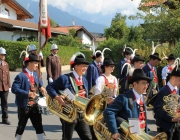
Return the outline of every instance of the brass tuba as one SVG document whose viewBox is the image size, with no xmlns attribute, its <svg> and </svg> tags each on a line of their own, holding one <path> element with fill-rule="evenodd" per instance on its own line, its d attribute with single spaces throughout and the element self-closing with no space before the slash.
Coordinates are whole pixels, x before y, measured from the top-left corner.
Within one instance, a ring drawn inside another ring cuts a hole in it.
<svg viewBox="0 0 180 140">
<path fill-rule="evenodd" d="M 123 121 L 120 125 L 120 127 L 116 129 L 120 129 L 120 139 L 123 140 L 167 140 L 167 136 L 166 133 L 160 133 L 154 137 L 151 136 L 143 131 L 141 131 L 141 135 L 133 134 L 131 134 L 129 128 L 130 128 L 129 124 L 125 121 Z M 106 124 L 103 118 L 103 114 L 101 114 L 96 120 L 96 121 L 93 127 L 94 129 L 95 134 L 98 140 L 113 140 L 111 136 L 113 135 L 109 132 L 107 126 L 106 128 Z"/>
<path fill-rule="evenodd" d="M 98 140 L 113 140 L 111 136 L 112 136 L 111 132 L 109 132 L 103 117 L 103 112 L 106 107 L 107 107 L 106 98 L 109 97 L 109 92 L 108 87 L 104 87 L 103 93 L 93 96 L 86 105 L 87 106 L 81 106 L 81 107 L 84 111 L 84 116 L 85 122 L 89 125 L 93 125 L 93 128 L 96 136 Z M 157 135 L 154 137 L 151 136 L 142 131 L 141 135 L 132 134 L 129 132 L 129 128 L 130 128 L 127 122 L 125 121 L 123 121 L 120 125 L 120 127 L 116 129 L 120 129 L 121 139 L 122 140 L 166 140 L 167 138 L 167 137 L 166 133 L 161 133 Z M 77 105 L 76 102 L 75 104 Z"/>
<path fill-rule="evenodd" d="M 73 122 L 77 117 L 77 112 L 83 111 L 81 109 L 81 108 L 88 103 L 89 99 L 78 96 L 75 96 L 75 100 L 73 101 L 72 101 L 66 96 L 64 96 L 65 99 L 64 100 L 66 104 L 65 106 L 58 103 L 59 102 L 55 99 L 52 99 L 47 93 L 46 96 L 46 103 L 49 111 L 66 121 L 69 122 Z M 76 106 L 75 103 L 79 105 L 80 106 Z"/>
<path fill-rule="evenodd" d="M 71 102 L 72 101 L 67 100 L 69 99 L 65 97 L 66 103 L 66 105 L 64 106 L 59 104 L 59 103 L 56 99 L 52 99 L 47 93 L 46 96 L 46 103 L 49 111 L 56 115 L 64 120 L 68 122 L 73 122 L 74 119 L 75 121 L 77 112 L 76 110 Z"/>
</svg>

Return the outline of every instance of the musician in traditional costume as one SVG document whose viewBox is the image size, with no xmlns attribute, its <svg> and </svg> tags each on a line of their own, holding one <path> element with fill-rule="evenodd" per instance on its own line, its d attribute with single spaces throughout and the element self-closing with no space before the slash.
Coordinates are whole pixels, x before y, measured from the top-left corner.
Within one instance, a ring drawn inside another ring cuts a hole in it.
<svg viewBox="0 0 180 140">
<path fill-rule="evenodd" d="M 62 72 L 61 71 L 61 65 L 60 58 L 57 53 L 58 53 L 58 46 L 55 44 L 54 43 L 51 47 L 51 53 L 46 59 L 46 67 L 47 77 L 48 83 L 51 83 L 60 76 Z"/>
<path fill-rule="evenodd" d="M 96 51 L 93 55 L 92 57 L 93 61 L 88 67 L 86 74 L 86 78 L 88 82 L 88 91 L 90 91 L 92 87 L 96 84 L 95 82 L 97 78 L 101 75 L 101 68 L 102 62 L 101 64 L 102 60 L 102 52 L 100 51 Z"/>
<path fill-rule="evenodd" d="M 83 54 L 79 52 L 74 55 L 73 56 L 71 59 L 71 66 L 74 70 L 71 73 L 62 75 L 46 87 L 47 91 L 47 92 L 52 99 L 56 99 L 61 105 L 65 105 L 65 102 L 62 95 L 61 96 L 59 90 L 65 90 L 67 87 L 74 95 L 83 97 L 84 98 L 88 98 L 88 84 L 86 78 L 82 77 L 85 73 L 89 64 L 90 63 L 86 61 L 84 54 Z M 83 112 L 82 110 L 78 110 L 78 112 L 76 120 L 70 123 L 62 119 L 61 118 L 62 125 L 62 129 L 63 133 L 62 138 L 64 140 L 71 140 L 73 135 L 74 129 L 76 130 L 79 136 L 82 140 L 91 140 L 92 138 L 89 127 L 85 122 L 83 118 Z"/>
<path fill-rule="evenodd" d="M 123 93 L 125 92 L 125 85 L 127 77 L 126 72 L 127 74 L 127 67 L 124 68 L 123 72 L 121 72 L 122 68 L 125 63 L 130 63 L 131 62 L 130 58 L 131 60 L 131 55 L 132 53 L 130 49 L 126 48 L 123 50 L 123 53 L 124 59 L 119 62 L 118 68 L 118 72 L 119 84 L 121 88 L 120 87 L 120 92 Z"/>
<path fill-rule="evenodd" d="M 38 57 L 36 55 L 32 54 L 29 55 L 29 56 L 25 58 L 24 63 L 26 66 L 26 67 L 21 73 L 16 76 L 12 85 L 12 94 L 13 92 L 16 96 L 16 98 L 15 102 L 18 108 L 18 128 L 17 126 L 15 137 L 16 135 L 16 140 L 20 140 L 22 139 L 22 135 L 24 131 L 26 124 L 29 118 L 31 119 L 32 124 L 36 131 L 36 133 L 38 140 L 44 140 L 43 136 L 44 130 L 43 130 L 41 113 L 39 110 L 37 102 L 37 100 L 40 95 L 40 93 L 45 94 L 46 92 L 45 88 L 43 87 L 42 82 L 35 71 L 37 68 L 39 61 Z"/>
<path fill-rule="evenodd" d="M 40 66 L 43 67 L 45 66 L 43 58 L 43 56 L 42 52 L 39 52 L 39 54 L 37 54 L 37 49 L 35 45 L 33 44 L 31 44 L 27 46 L 26 51 L 22 51 L 21 55 L 20 54 L 20 58 L 22 54 L 24 52 L 27 54 L 33 54 L 37 56 L 38 56 L 39 61 L 39 65 L 38 65 L 36 70 L 35 70 L 41 79 L 42 77 L 41 78 Z M 23 62 L 22 71 L 25 67 L 26 69 L 26 67 Z M 25 57 L 26 59 L 26 56 Z"/>
<path fill-rule="evenodd" d="M 167 57 L 169 58 L 166 58 L 166 59 L 168 63 L 169 64 L 162 69 L 162 75 L 161 73 L 162 77 L 162 81 L 164 87 L 167 83 L 167 79 L 168 73 L 171 73 L 174 67 L 174 63 L 176 58 L 175 57 L 173 54 L 171 54 Z"/>
<path fill-rule="evenodd" d="M 102 72 L 103 74 L 99 77 L 97 78 L 96 83 L 94 90 L 94 94 L 97 95 L 97 94 L 101 94 L 104 88 L 104 86 L 108 86 L 112 91 L 112 94 L 110 98 L 109 97 L 107 103 L 109 104 L 113 102 L 115 97 L 117 96 L 118 88 L 117 78 L 116 77 L 112 75 L 112 73 L 114 70 L 116 64 L 109 58 L 105 58 L 102 67 L 101 65 Z"/>
<path fill-rule="evenodd" d="M 11 124 L 8 119 L 8 97 L 10 86 L 11 88 L 10 77 L 9 66 L 7 62 L 5 61 L 6 55 L 6 50 L 2 47 L 0 47 L 0 91 L 1 105 L 2 119 L 2 123 L 8 125 L 10 125 Z"/>
<path fill-rule="evenodd" d="M 144 67 L 144 62 L 145 60 L 139 55 L 137 53 L 131 61 L 131 64 L 127 63 L 124 64 L 121 71 L 121 73 L 126 66 L 127 65 L 128 66 L 126 76 L 127 74 L 127 76 L 125 87 L 126 92 L 127 91 L 131 89 L 132 87 L 132 86 L 128 84 L 128 79 L 130 79 L 131 78 L 133 73 L 135 69 L 142 69 L 143 65 Z"/>
<path fill-rule="evenodd" d="M 179 89 L 176 87 L 180 86 L 180 68 L 179 63 L 173 70 L 170 74 L 170 79 L 166 85 L 161 88 L 157 95 L 156 99 L 154 103 L 154 110 L 156 122 L 156 124 L 158 127 L 158 131 L 163 132 L 164 132 L 167 134 L 168 138 L 167 140 L 180 140 L 180 128 L 179 124 L 180 120 L 180 115 L 174 116 L 169 115 L 169 113 L 163 109 L 163 106 L 166 105 L 165 100 L 165 98 L 169 95 L 178 95 L 177 90 Z M 173 103 L 170 107 L 169 105 L 169 111 L 173 111 L 173 107 L 177 106 Z M 179 95 L 177 98 L 177 102 L 179 102 Z M 179 111 L 177 110 L 179 109 L 175 109 L 175 112 Z M 173 101 L 172 99 L 169 100 Z"/>
<path fill-rule="evenodd" d="M 140 124 L 140 128 L 143 130 L 148 131 L 147 128 L 147 118 L 145 101 L 143 95 L 143 93 L 145 93 L 149 83 L 152 79 L 146 76 L 142 69 L 135 69 L 132 76 L 128 81 L 128 83 L 133 85 L 133 89 L 125 93 L 127 94 L 121 94 L 116 97 L 113 103 L 110 104 L 104 111 L 104 119 L 108 128 L 108 129 L 112 134 L 112 138 L 116 140 L 117 140 L 120 138 L 120 134 L 117 128 L 118 127 L 120 126 L 121 121 L 117 121 L 120 120 L 124 120 L 128 121 L 128 118 L 139 118 Z"/>
<path fill-rule="evenodd" d="M 149 86 L 148 91 L 149 92 L 148 95 L 149 93 L 148 97 L 149 95 L 148 100 L 150 97 L 151 99 L 153 95 L 157 94 L 158 90 L 159 92 L 158 78 L 157 69 L 156 67 L 161 60 L 159 57 L 159 54 L 157 53 L 155 53 L 149 56 L 150 60 L 149 61 L 142 69 L 147 76 L 153 79 Z"/>
</svg>

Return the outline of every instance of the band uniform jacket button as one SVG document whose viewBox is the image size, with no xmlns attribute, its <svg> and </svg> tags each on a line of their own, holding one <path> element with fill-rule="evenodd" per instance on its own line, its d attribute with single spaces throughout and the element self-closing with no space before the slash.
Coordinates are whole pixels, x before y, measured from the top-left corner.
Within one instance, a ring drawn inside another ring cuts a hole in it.
<svg viewBox="0 0 180 140">
<path fill-rule="evenodd" d="M 137 107 L 139 108 L 139 104 Z"/>
</svg>

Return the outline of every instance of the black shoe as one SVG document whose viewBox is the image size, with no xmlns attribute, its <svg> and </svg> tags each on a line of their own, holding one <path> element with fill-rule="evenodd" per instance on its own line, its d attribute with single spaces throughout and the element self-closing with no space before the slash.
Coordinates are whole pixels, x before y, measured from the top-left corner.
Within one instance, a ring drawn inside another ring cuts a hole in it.
<svg viewBox="0 0 180 140">
<path fill-rule="evenodd" d="M 11 123 L 7 120 L 2 120 L 2 124 L 11 125 Z"/>
</svg>

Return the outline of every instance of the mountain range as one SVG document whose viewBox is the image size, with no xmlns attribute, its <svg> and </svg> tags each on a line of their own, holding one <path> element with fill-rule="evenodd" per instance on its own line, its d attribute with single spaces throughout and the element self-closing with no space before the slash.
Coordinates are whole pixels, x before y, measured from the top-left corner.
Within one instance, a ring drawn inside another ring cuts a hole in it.
<svg viewBox="0 0 180 140">
<path fill-rule="evenodd" d="M 83 13 L 83 12 L 76 9 L 77 13 L 74 13 L 73 15 L 67 12 L 61 10 L 61 9 L 54 7 L 50 5 L 48 5 L 48 13 L 50 18 L 52 19 L 61 26 L 71 26 L 73 25 L 72 22 L 75 22 L 75 25 L 83 26 L 90 32 L 98 33 L 102 33 L 104 32 L 104 28 L 108 26 L 109 25 L 105 25 L 99 24 L 102 19 L 103 19 L 103 16 L 101 16 L 101 20 L 95 20 L 100 22 L 99 23 L 92 23 L 95 22 L 93 19 L 89 19 L 91 21 L 87 21 L 88 17 L 86 13 Z M 34 17 L 33 19 L 27 19 L 27 21 L 38 23 L 39 15 L 39 3 L 37 1 L 29 0 L 18 0 L 16 1 L 20 4 L 31 13 Z M 85 20 L 80 17 L 86 17 L 86 19 Z M 79 14 L 80 12 L 82 13 L 80 14 Z M 94 22 L 89 22 L 92 21 Z M 89 17 L 90 18 L 90 15 Z M 91 17 L 92 18 L 92 15 Z"/>
</svg>

